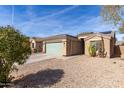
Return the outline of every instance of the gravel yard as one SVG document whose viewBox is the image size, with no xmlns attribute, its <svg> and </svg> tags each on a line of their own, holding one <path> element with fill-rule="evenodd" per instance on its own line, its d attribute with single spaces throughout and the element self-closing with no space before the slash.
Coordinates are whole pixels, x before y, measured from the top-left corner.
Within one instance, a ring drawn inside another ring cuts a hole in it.
<svg viewBox="0 0 124 93">
<path fill-rule="evenodd" d="M 124 87 L 124 60 L 120 60 L 119 58 L 115 58 L 111 59 L 107 58 L 95 58 L 89 57 L 82 55 L 77 55 L 79 56 L 74 56 L 68 57 L 64 59 L 52 59 L 46 60 L 39 62 L 27 64 L 17 67 L 19 68 L 18 72 L 13 72 L 12 75 L 16 77 L 14 81 L 13 81 L 15 85 L 14 87 L 40 87 L 65 88 L 82 88 L 87 87 L 85 88 L 104 87 L 104 88 L 111 87 Z"/>
</svg>

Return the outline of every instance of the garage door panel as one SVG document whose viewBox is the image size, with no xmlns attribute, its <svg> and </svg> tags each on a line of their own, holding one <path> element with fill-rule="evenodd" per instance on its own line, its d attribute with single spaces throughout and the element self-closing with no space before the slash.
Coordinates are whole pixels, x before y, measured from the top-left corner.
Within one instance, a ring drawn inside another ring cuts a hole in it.
<svg viewBox="0 0 124 93">
<path fill-rule="evenodd" d="M 61 56 L 62 54 L 63 47 L 63 43 L 49 43 L 47 44 L 46 45 L 46 54 L 50 55 L 54 55 Z"/>
</svg>

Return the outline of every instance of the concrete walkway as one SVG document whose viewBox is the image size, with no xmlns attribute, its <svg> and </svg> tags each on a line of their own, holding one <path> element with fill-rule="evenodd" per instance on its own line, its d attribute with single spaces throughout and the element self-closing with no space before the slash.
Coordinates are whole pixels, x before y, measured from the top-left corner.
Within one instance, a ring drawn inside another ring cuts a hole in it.
<svg viewBox="0 0 124 93">
<path fill-rule="evenodd" d="M 67 57 L 54 55 L 48 55 L 41 53 L 35 53 L 37 54 L 32 54 L 29 58 L 29 60 L 28 58 L 26 64 L 31 63 L 39 62 L 42 61 L 50 59 L 59 59 L 66 60 L 71 59 L 77 57 L 77 56 L 71 56 Z M 79 56 L 81 55 L 77 55 Z"/>
<path fill-rule="evenodd" d="M 28 64 L 29 63 L 39 62 L 44 60 L 51 59 L 55 58 L 55 56 L 52 56 L 40 53 L 36 53 L 38 54 L 32 54 L 29 58 L 29 60 L 28 58 L 26 63 Z"/>
</svg>

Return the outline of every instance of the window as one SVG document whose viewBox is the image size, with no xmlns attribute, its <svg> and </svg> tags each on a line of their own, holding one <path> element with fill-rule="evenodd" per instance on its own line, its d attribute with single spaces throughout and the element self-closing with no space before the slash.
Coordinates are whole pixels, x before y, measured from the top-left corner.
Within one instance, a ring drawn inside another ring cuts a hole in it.
<svg viewBox="0 0 124 93">
<path fill-rule="evenodd" d="M 34 48 L 34 43 L 32 43 L 32 48 Z"/>
<path fill-rule="evenodd" d="M 90 44 L 96 48 L 97 51 L 101 46 L 100 47 L 101 43 L 101 40 L 97 40 L 95 41 L 91 41 Z"/>
</svg>

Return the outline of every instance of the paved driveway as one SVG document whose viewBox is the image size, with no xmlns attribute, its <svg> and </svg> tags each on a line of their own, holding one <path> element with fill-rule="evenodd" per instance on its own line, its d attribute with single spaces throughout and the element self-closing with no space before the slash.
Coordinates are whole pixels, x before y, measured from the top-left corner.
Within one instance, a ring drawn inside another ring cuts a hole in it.
<svg viewBox="0 0 124 93">
<path fill-rule="evenodd" d="M 57 87 L 61 88 L 62 87 L 66 87 L 70 88 L 71 87 L 75 87 L 79 88 L 79 87 L 83 88 L 85 87 L 89 88 L 94 87 L 124 87 L 124 60 L 121 60 L 118 58 L 111 59 L 107 58 L 95 58 L 89 57 L 82 55 L 78 55 L 80 56 L 75 56 L 67 57 L 64 59 L 57 59 L 57 58 L 46 60 L 42 60 L 44 61 L 28 64 L 26 64 L 18 67 L 19 69 L 19 71 L 17 72 L 13 72 L 12 75 L 16 77 L 14 82 L 15 82 L 16 87 Z M 45 56 L 44 54 L 43 56 Z"/>
<path fill-rule="evenodd" d="M 32 54 L 29 58 L 29 60 L 28 58 L 26 63 L 28 64 L 29 63 L 34 63 L 46 60 L 51 59 L 57 58 L 55 57 L 57 56 L 47 55 L 42 53 L 38 53 L 36 54 Z"/>
<path fill-rule="evenodd" d="M 58 59 L 67 60 L 67 59 L 72 57 L 73 59 L 74 56 L 67 57 L 54 55 L 48 55 L 41 53 L 35 53 L 37 54 L 32 54 L 27 60 L 26 64 L 30 63 L 34 63 L 43 61 L 53 59 Z"/>
</svg>

